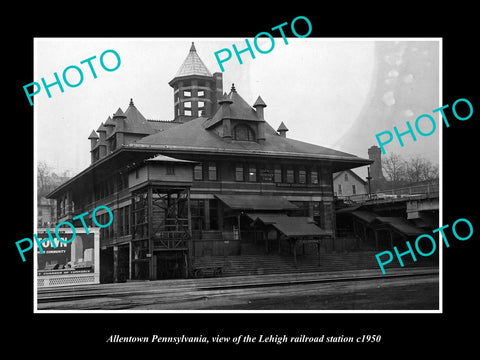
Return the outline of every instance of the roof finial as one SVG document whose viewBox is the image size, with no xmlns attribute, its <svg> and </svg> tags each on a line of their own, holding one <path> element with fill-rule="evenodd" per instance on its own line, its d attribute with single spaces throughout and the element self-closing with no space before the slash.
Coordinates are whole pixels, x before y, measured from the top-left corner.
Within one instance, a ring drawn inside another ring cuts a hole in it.
<svg viewBox="0 0 480 360">
<path fill-rule="evenodd" d="M 196 49 L 194 45 L 194 44 L 193 40 L 191 46 L 190 51 L 192 51 L 196 52 Z"/>
<path fill-rule="evenodd" d="M 231 91 L 234 92 L 236 92 L 236 90 L 233 82 L 232 84 Z"/>
<path fill-rule="evenodd" d="M 134 106 L 133 100 L 131 97 L 130 101 L 129 106 Z"/>
</svg>

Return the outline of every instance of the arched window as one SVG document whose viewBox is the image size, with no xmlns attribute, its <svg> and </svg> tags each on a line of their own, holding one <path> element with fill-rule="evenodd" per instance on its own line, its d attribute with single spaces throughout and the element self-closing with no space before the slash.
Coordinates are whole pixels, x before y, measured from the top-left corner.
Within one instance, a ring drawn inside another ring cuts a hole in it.
<svg viewBox="0 0 480 360">
<path fill-rule="evenodd" d="M 255 141 L 255 135 L 251 128 L 249 126 L 241 124 L 242 125 L 237 125 L 234 129 L 234 138 L 235 140 L 244 141 Z"/>
</svg>

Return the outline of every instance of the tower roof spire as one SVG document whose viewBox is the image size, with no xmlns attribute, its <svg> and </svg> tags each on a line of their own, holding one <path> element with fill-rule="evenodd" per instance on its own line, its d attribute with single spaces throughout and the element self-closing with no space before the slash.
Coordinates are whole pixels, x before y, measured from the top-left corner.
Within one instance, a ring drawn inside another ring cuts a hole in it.
<svg viewBox="0 0 480 360">
<path fill-rule="evenodd" d="M 212 75 L 199 56 L 196 51 L 194 43 L 192 42 L 189 53 L 182 64 L 172 80 L 168 83 L 171 85 L 173 84 L 174 80 L 180 77 L 193 76 L 201 76 L 212 77 Z"/>
</svg>

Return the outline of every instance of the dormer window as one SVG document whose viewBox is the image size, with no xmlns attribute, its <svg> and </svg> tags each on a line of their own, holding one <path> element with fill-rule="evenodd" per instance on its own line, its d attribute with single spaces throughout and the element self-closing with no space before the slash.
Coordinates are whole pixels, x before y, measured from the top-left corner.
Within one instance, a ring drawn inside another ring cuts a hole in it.
<svg viewBox="0 0 480 360">
<path fill-rule="evenodd" d="M 253 131 L 250 127 L 246 125 L 240 124 L 241 125 L 237 125 L 234 129 L 234 139 L 240 141 L 255 141 L 255 135 Z"/>
</svg>

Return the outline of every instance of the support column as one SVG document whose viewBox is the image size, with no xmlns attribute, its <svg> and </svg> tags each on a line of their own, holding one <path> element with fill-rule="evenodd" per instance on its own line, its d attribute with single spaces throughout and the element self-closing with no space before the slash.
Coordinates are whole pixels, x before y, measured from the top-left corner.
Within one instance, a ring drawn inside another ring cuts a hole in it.
<svg viewBox="0 0 480 360">
<path fill-rule="evenodd" d="M 114 245 L 116 246 L 113 246 L 113 280 L 115 283 L 119 282 L 119 278 L 118 263 L 118 246 Z"/>
<path fill-rule="evenodd" d="M 131 240 L 128 244 L 129 246 L 129 280 L 132 280 L 132 257 L 133 255 L 132 246 L 133 248 Z"/>
<path fill-rule="evenodd" d="M 264 231 L 262 230 L 261 234 L 264 239 L 265 243 L 265 251 L 268 255 L 269 250 L 268 241 L 268 234 Z"/>
<path fill-rule="evenodd" d="M 194 255 L 194 245 L 193 240 L 194 242 L 192 230 L 191 213 L 190 189 L 191 188 L 186 188 L 187 194 L 187 213 L 188 231 L 190 235 L 190 239 L 188 241 L 188 252 L 186 255 L 186 260 L 185 258 L 186 266 L 186 278 L 190 277 L 189 276 L 190 270 L 190 265 L 192 262 L 192 258 Z"/>
<path fill-rule="evenodd" d="M 240 212 L 237 216 L 238 233 L 238 241 L 241 241 L 241 216 Z"/>
<path fill-rule="evenodd" d="M 277 229 L 276 231 L 278 243 L 278 254 L 281 254 L 281 236 L 279 231 Z"/>
<path fill-rule="evenodd" d="M 293 247 L 294 263 L 296 267 L 297 265 L 297 255 L 296 253 L 297 241 L 295 238 L 293 241 Z"/>
<path fill-rule="evenodd" d="M 206 230 L 210 230 L 210 212 L 209 199 L 205 199 L 204 202 L 204 210 L 205 218 L 204 216 L 205 222 L 205 228 Z"/>
<path fill-rule="evenodd" d="M 322 265 L 320 263 L 320 236 L 317 242 L 317 250 L 318 266 Z"/>
<path fill-rule="evenodd" d="M 152 231 L 152 189 L 149 185 L 147 192 L 147 223 L 148 221 L 147 228 L 148 228 L 147 232 L 149 252 L 150 256 L 149 265 L 149 280 L 156 280 L 156 276 L 154 263 L 153 244 L 152 235 L 151 237 Z"/>
</svg>

